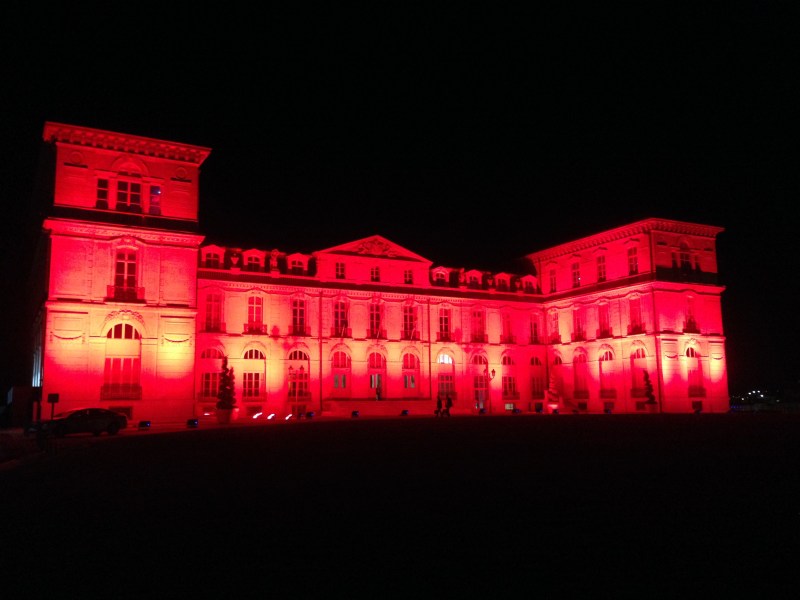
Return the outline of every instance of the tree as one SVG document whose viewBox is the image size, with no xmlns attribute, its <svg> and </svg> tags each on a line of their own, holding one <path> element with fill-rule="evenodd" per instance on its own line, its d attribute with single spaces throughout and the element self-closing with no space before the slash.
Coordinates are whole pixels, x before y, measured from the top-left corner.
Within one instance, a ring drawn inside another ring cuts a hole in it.
<svg viewBox="0 0 800 600">
<path fill-rule="evenodd" d="M 223 359 L 218 392 L 217 396 L 218 400 L 216 405 L 217 409 L 233 409 L 236 403 L 234 382 L 235 382 L 234 370 L 233 367 L 228 368 L 228 359 L 226 355 Z"/>
<path fill-rule="evenodd" d="M 653 386 L 650 380 L 650 376 L 646 370 L 644 372 L 644 384 L 645 394 L 647 398 L 647 404 L 655 404 L 656 402 Z"/>
</svg>

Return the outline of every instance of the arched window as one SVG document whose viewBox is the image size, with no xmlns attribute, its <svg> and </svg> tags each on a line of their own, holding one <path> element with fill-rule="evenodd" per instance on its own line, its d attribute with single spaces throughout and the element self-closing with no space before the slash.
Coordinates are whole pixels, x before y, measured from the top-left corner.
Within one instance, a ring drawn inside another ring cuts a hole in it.
<svg viewBox="0 0 800 600">
<path fill-rule="evenodd" d="M 705 390 L 702 370 L 701 355 L 695 348 L 690 346 L 686 351 L 688 386 L 689 384 L 688 395 L 691 397 L 705 397 Z"/>
<path fill-rule="evenodd" d="M 417 388 L 420 373 L 419 372 L 420 366 L 418 357 L 411 353 L 405 353 L 402 358 L 403 384 L 403 392 L 405 397 L 415 397 L 419 395 Z"/>
<path fill-rule="evenodd" d="M 263 380 L 265 376 L 265 354 L 259 349 L 252 348 L 245 351 L 243 355 L 242 392 L 242 397 L 244 401 L 260 400 Z"/>
<path fill-rule="evenodd" d="M 616 387 L 614 361 L 614 356 L 612 350 L 606 348 L 601 350 L 599 358 L 600 397 L 606 399 L 616 398 Z"/>
<path fill-rule="evenodd" d="M 223 353 L 219 349 L 215 348 L 208 348 L 203 350 L 201 354 L 201 359 L 220 359 L 224 357 Z"/>
<path fill-rule="evenodd" d="M 508 355 L 504 355 L 501 360 L 502 368 L 502 390 L 503 400 L 508 401 L 518 399 L 519 395 L 517 390 L 516 377 L 516 369 L 514 361 L 512 357 Z"/>
<path fill-rule="evenodd" d="M 631 375 L 632 397 L 641 398 L 646 397 L 645 382 L 645 374 L 647 370 L 647 366 L 646 353 L 643 347 L 639 346 L 633 348 L 630 356 L 631 368 Z"/>
<path fill-rule="evenodd" d="M 483 355 L 474 355 L 471 361 L 473 374 L 473 395 L 474 405 L 476 409 L 481 410 L 487 408 L 489 398 L 488 394 L 489 392 L 488 359 Z"/>
<path fill-rule="evenodd" d="M 309 381 L 310 367 L 309 356 L 304 352 L 300 350 L 294 350 L 289 353 L 287 370 L 288 392 L 293 414 L 298 415 L 306 412 L 306 405 L 310 400 Z"/>
<path fill-rule="evenodd" d="M 332 395 L 335 397 L 350 397 L 349 385 L 351 374 L 351 357 L 346 353 L 342 351 L 337 351 L 332 354 L 332 366 L 333 384 Z"/>
<path fill-rule="evenodd" d="M 588 366 L 587 357 L 584 351 L 579 350 L 575 352 L 573 360 L 574 394 L 574 398 L 583 400 L 588 399 L 589 395 L 588 384 Z"/>
<path fill-rule="evenodd" d="M 543 399 L 546 386 L 545 374 L 545 370 L 541 360 L 535 356 L 530 359 L 531 375 L 531 398 L 536 400 Z"/>
<path fill-rule="evenodd" d="M 137 400 L 141 399 L 140 375 L 141 371 L 141 336 L 139 332 L 132 324 L 120 323 L 113 326 L 108 332 L 106 338 L 104 377 L 104 381 L 101 391 L 101 400 Z"/>
<path fill-rule="evenodd" d="M 452 356 L 445 352 L 441 352 L 437 358 L 437 394 L 444 398 L 449 394 L 454 403 L 457 396 L 455 386 L 455 371 L 454 360 Z"/>
<path fill-rule="evenodd" d="M 377 352 L 371 352 L 368 358 L 368 368 L 370 389 L 373 391 L 377 400 L 383 399 L 385 392 L 383 384 L 385 378 L 386 363 L 384 356 Z"/>
</svg>

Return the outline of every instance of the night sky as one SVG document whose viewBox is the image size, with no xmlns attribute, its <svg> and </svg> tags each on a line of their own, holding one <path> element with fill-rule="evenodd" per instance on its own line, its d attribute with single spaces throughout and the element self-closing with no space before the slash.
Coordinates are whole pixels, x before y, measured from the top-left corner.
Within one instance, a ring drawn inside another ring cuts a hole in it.
<svg viewBox="0 0 800 600">
<path fill-rule="evenodd" d="M 797 15 L 786 5 L 747 3 L 673 11 L 660 2 L 621 11 L 569 9 L 477 14 L 395 10 L 323 13 L 312 7 L 293 14 L 225 5 L 226 13 L 204 13 L 199 5 L 156 10 L 145 3 L 118 13 L 89 13 L 75 5 L 43 11 L 13 8 L 0 41 L 2 154 L 3 266 L 5 276 L 2 387 L 28 383 L 24 312 L 30 242 L 41 224 L 28 211 L 44 122 L 55 121 L 211 147 L 200 177 L 200 225 L 209 242 L 307 253 L 378 233 L 439 265 L 511 271 L 512 261 L 524 254 L 648 217 L 684 220 L 725 227 L 717 242 L 731 392 L 799 383 L 797 281 L 800 262 L 790 240 L 797 234 L 798 139 L 789 124 L 797 109 Z"/>
</svg>

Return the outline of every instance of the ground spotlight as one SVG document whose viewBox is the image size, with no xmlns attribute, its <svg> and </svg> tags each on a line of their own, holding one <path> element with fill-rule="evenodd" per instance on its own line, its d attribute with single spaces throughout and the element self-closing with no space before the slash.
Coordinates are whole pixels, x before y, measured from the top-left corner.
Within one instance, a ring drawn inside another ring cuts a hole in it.
<svg viewBox="0 0 800 600">
<path fill-rule="evenodd" d="M 312 419 L 315 415 L 316 414 L 312 411 L 308 411 L 310 412 L 307 412 L 305 416 L 306 416 L 307 419 Z"/>
<path fill-rule="evenodd" d="M 351 413 L 351 418 L 358 418 L 360 414 L 358 410 L 353 410 Z"/>
<path fill-rule="evenodd" d="M 138 429 L 141 430 L 149 430 L 151 426 L 151 421 L 147 420 L 143 420 L 138 422 Z"/>
<path fill-rule="evenodd" d="M 408 416 L 409 414 L 409 413 L 408 409 L 404 409 L 402 410 L 401 411 L 400 416 Z"/>
<path fill-rule="evenodd" d="M 186 423 L 188 429 L 189 428 L 198 428 L 199 423 L 198 419 L 194 418 L 190 419 L 188 419 Z"/>
<path fill-rule="evenodd" d="M 486 413 L 486 409 L 484 408 L 480 408 L 478 412 L 479 412 L 480 415 L 485 415 Z"/>
</svg>

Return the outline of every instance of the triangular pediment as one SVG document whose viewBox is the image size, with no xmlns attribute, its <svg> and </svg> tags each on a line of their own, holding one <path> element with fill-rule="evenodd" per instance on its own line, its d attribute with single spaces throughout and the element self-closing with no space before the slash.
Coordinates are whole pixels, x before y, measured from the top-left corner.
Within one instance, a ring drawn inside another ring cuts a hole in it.
<svg viewBox="0 0 800 600">
<path fill-rule="evenodd" d="M 431 261 L 395 243 L 380 235 L 375 235 L 343 244 L 316 252 L 315 254 L 330 254 L 354 256 L 366 256 L 391 259 L 415 261 L 430 264 Z"/>
</svg>

